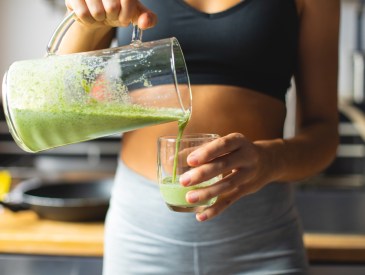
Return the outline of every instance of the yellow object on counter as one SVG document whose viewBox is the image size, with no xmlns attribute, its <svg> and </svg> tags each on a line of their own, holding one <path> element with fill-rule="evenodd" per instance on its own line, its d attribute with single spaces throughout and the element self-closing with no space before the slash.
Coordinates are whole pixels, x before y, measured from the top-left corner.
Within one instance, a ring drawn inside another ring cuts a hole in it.
<svg viewBox="0 0 365 275">
<path fill-rule="evenodd" d="M 6 194 L 9 192 L 11 183 L 11 177 L 10 173 L 6 170 L 1 170 L 0 173 L 0 200 L 3 200 Z"/>
</svg>

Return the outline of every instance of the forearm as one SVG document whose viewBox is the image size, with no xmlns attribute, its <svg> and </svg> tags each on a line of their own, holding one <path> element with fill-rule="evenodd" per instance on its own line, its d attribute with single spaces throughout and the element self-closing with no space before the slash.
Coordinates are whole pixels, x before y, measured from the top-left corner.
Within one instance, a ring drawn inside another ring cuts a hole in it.
<svg viewBox="0 0 365 275">
<path fill-rule="evenodd" d="M 264 163 L 267 163 L 264 173 L 268 173 L 273 180 L 278 181 L 292 181 L 299 180 L 310 177 L 320 172 L 328 166 L 334 158 L 336 154 L 336 150 L 339 140 L 336 121 L 330 122 L 320 122 L 320 121 L 302 128 L 298 134 L 292 138 L 286 139 L 280 139 L 260 141 L 255 142 L 255 145 L 262 149 L 263 155 L 265 159 Z"/>
<path fill-rule="evenodd" d="M 107 48 L 109 47 L 114 36 L 115 29 L 111 27 L 88 28 L 84 26 L 76 21 L 70 28 L 66 33 L 58 49 L 58 53 L 64 54 L 89 51 Z"/>
<path fill-rule="evenodd" d="M 300 180 L 317 174 L 327 167 L 335 157 L 339 140 L 338 133 L 338 112 L 337 95 L 338 89 L 337 85 L 338 73 L 338 48 L 340 5 L 339 1 L 325 0 L 321 1 L 311 0 L 305 0 L 303 5 L 301 19 L 301 25 L 299 35 L 298 61 L 295 76 L 297 108 L 296 114 L 298 129 L 297 133 L 293 138 L 278 140 L 257 142 L 257 145 L 266 150 L 268 160 L 267 171 L 275 181 L 291 181 Z"/>
</svg>

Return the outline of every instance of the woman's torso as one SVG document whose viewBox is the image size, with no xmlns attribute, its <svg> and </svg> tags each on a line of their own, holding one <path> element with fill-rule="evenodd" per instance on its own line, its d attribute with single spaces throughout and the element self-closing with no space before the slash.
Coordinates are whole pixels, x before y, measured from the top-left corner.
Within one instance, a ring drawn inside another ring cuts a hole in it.
<svg viewBox="0 0 365 275">
<path fill-rule="evenodd" d="M 251 140 L 278 138 L 282 136 L 286 112 L 285 103 L 285 96 L 295 64 L 297 25 L 297 12 L 294 0 L 247 0 L 243 2 L 235 0 L 223 1 L 170 0 L 166 1 L 147 0 L 142 2 L 158 14 L 159 22 L 155 28 L 144 32 L 143 40 L 154 40 L 175 36 L 179 41 L 184 52 L 191 81 L 193 97 L 192 116 L 186 129 L 186 133 L 199 132 L 217 133 L 222 136 L 232 132 L 240 132 Z M 143 176 L 152 179 L 156 179 L 156 141 L 159 136 L 177 134 L 177 123 L 173 122 L 124 133 L 121 157 L 126 165 Z M 131 36 L 131 29 L 119 29 L 118 34 L 119 44 L 129 44 Z M 207 13 L 196 9 L 207 11 Z"/>
</svg>

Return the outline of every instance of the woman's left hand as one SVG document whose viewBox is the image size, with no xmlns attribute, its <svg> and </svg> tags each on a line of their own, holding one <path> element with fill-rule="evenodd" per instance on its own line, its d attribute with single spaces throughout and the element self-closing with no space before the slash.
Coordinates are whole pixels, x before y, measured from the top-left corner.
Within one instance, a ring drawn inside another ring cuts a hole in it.
<svg viewBox="0 0 365 275">
<path fill-rule="evenodd" d="M 270 165 L 267 160 L 268 159 L 264 151 L 261 147 L 255 145 L 241 134 L 237 133 L 233 133 L 215 140 L 201 147 L 190 154 L 187 159 L 188 165 L 194 168 L 184 174 L 180 178 L 180 183 L 184 186 L 196 185 L 219 175 L 223 175 L 223 179 L 208 187 L 191 191 L 187 193 L 186 200 L 191 203 L 207 200 L 219 196 L 217 202 L 196 215 L 198 221 L 204 221 L 210 219 L 219 214 L 232 204 L 244 196 L 255 192 L 259 190 L 269 182 L 273 180 L 270 172 L 266 171 Z"/>
</svg>

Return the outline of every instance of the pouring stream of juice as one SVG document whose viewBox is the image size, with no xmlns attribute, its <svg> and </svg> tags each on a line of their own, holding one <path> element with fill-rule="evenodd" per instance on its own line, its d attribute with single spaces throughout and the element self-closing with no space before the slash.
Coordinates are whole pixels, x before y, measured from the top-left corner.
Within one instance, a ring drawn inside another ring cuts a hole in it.
<svg viewBox="0 0 365 275">
<path fill-rule="evenodd" d="M 190 118 L 190 113 L 188 113 L 188 114 L 178 121 L 178 135 L 177 135 L 174 159 L 173 168 L 172 179 L 172 183 L 175 183 L 176 179 L 176 172 L 177 168 L 178 156 L 179 151 L 180 143 L 184 130 L 186 127 Z"/>
</svg>

